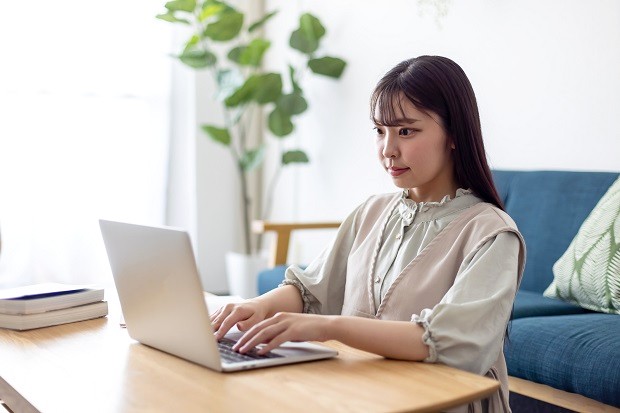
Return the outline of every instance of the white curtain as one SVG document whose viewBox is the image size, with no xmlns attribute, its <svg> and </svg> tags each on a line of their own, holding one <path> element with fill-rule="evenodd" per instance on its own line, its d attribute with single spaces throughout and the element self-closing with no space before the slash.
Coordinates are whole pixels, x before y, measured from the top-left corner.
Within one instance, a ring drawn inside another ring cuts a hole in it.
<svg viewBox="0 0 620 413">
<path fill-rule="evenodd" d="M 142 0 L 97 2 L 90 0 L 51 2 L 44 0 L 25 2 L 3 2 L 0 20 L 0 233 L 2 240 L 0 255 L 0 287 L 47 281 L 75 283 L 111 283 L 110 272 L 98 225 L 98 219 L 103 218 L 150 224 L 164 224 L 166 206 L 171 65 L 175 62 L 170 58 L 171 36 L 170 24 L 154 19 L 163 9 L 162 1 Z"/>
</svg>

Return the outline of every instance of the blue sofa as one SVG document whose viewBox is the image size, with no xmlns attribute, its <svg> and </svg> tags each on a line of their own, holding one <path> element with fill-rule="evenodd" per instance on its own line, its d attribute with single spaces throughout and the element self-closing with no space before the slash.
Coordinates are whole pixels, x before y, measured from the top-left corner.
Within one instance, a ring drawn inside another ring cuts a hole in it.
<svg viewBox="0 0 620 413">
<path fill-rule="evenodd" d="M 551 171 L 518 171 L 494 170 L 495 181 L 508 213 L 513 217 L 525 239 L 527 250 L 527 259 L 524 276 L 516 298 L 505 351 L 510 376 L 550 386 L 556 389 L 578 394 L 608 405 L 620 407 L 620 315 L 596 313 L 555 299 L 546 298 L 542 294 L 553 279 L 552 266 L 568 247 L 582 223 L 599 200 L 618 176 L 619 173 Z M 283 278 L 285 265 L 259 273 L 258 286 L 260 294 L 275 287 Z M 513 406 L 514 411 L 535 411 L 530 403 L 527 407 Z M 548 408 L 540 408 L 545 411 L 554 411 Z"/>
<path fill-rule="evenodd" d="M 527 260 L 524 275 L 515 303 L 505 351 L 509 375 L 587 397 L 605 404 L 620 407 L 620 315 L 597 313 L 554 299 L 547 298 L 541 295 L 553 279 L 552 266 L 565 251 L 594 206 L 617 178 L 619 173 L 546 171 L 494 171 L 495 181 L 508 213 L 513 217 L 525 239 L 527 250 Z"/>
</svg>

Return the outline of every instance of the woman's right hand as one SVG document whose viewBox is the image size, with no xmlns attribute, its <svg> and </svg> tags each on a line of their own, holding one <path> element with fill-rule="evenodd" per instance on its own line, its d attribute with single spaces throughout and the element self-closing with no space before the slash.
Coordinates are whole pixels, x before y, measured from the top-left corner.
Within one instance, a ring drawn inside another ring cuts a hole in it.
<svg viewBox="0 0 620 413">
<path fill-rule="evenodd" d="M 246 331 L 266 318 L 268 313 L 265 303 L 262 303 L 258 300 L 247 300 L 240 303 L 229 303 L 219 309 L 211 315 L 211 321 L 213 328 L 216 333 L 215 335 L 218 340 L 224 337 L 227 332 L 236 324 L 239 331 Z"/>
</svg>

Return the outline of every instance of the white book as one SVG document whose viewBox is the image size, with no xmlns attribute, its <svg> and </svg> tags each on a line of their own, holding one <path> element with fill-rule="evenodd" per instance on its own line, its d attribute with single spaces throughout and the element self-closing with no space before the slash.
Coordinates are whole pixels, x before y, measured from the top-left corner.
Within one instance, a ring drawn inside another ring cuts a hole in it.
<svg viewBox="0 0 620 413">
<path fill-rule="evenodd" d="M 99 301 L 99 302 L 73 307 L 39 313 L 29 314 L 0 314 L 0 328 L 4 328 L 16 330 L 26 330 L 57 325 L 102 317 L 108 315 L 108 305 L 106 301 Z"/>
<path fill-rule="evenodd" d="M 78 285 L 72 285 L 56 283 L 45 283 L 0 290 L 0 313 L 7 314 L 31 314 L 78 306 L 86 304 L 98 302 L 104 300 L 104 289 L 96 286 Z"/>
</svg>

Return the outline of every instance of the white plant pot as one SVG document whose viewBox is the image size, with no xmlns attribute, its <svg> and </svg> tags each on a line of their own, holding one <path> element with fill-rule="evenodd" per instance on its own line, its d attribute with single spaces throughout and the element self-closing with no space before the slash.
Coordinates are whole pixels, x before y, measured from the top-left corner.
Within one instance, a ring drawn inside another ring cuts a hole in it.
<svg viewBox="0 0 620 413">
<path fill-rule="evenodd" d="M 247 255 L 229 251 L 226 255 L 226 264 L 228 285 L 230 294 L 239 296 L 243 298 L 252 298 L 257 296 L 257 277 L 259 272 L 267 268 L 268 264 L 268 258 L 264 255 Z"/>
</svg>

